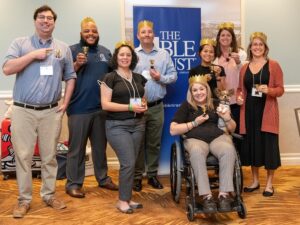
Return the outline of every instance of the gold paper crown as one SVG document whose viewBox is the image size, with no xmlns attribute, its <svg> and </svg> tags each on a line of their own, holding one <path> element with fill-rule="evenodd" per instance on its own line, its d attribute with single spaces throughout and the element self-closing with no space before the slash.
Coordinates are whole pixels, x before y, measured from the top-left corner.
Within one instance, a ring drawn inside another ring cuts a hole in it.
<svg viewBox="0 0 300 225">
<path fill-rule="evenodd" d="M 251 34 L 250 37 L 250 41 L 252 42 L 254 38 L 258 38 L 262 39 L 266 44 L 267 40 L 267 36 L 262 32 L 255 32 Z"/>
<path fill-rule="evenodd" d="M 123 46 L 128 46 L 132 49 L 134 49 L 134 47 L 131 41 L 123 40 L 124 41 L 121 41 L 117 43 L 116 42 L 115 49 L 121 48 L 119 47 Z"/>
<path fill-rule="evenodd" d="M 95 24 L 96 24 L 93 18 L 89 17 L 85 17 L 81 22 L 81 27 L 85 24 L 89 22 L 91 22 Z"/>
<path fill-rule="evenodd" d="M 200 45 L 201 46 L 207 45 L 216 46 L 216 41 L 214 39 L 204 38 L 202 40 L 201 38 Z"/>
<path fill-rule="evenodd" d="M 139 22 L 138 25 L 138 31 L 142 28 L 146 26 L 151 27 L 149 28 L 153 29 L 153 22 L 152 22 L 148 20 L 143 20 Z"/>
<path fill-rule="evenodd" d="M 198 75 L 194 75 L 189 78 L 189 83 L 190 85 L 194 83 L 207 83 L 211 78 L 209 74 L 202 74 L 204 75 L 199 74 Z"/>
<path fill-rule="evenodd" d="M 218 25 L 218 29 L 230 29 L 234 30 L 234 23 L 230 22 L 224 22 Z"/>
</svg>

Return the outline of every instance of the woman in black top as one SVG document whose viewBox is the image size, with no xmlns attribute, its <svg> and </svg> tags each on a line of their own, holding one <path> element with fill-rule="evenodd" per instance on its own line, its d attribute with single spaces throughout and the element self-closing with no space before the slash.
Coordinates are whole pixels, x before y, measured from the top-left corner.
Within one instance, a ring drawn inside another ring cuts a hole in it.
<svg viewBox="0 0 300 225">
<path fill-rule="evenodd" d="M 205 38 L 200 41 L 200 45 L 198 53 L 201 59 L 201 64 L 193 68 L 189 71 L 189 78 L 192 76 L 199 75 L 203 75 L 208 74 L 209 78 L 208 83 L 212 92 L 212 94 L 213 98 L 217 99 L 217 96 L 215 94 L 215 90 L 217 87 L 220 91 L 225 89 L 225 74 L 223 66 L 219 66 L 211 63 L 214 61 L 215 57 L 215 50 L 216 42 L 212 39 Z"/>
<path fill-rule="evenodd" d="M 142 144 L 145 130 L 145 122 L 142 114 L 147 110 L 147 105 L 143 98 L 144 94 L 144 87 L 147 80 L 142 75 L 132 72 L 137 63 L 137 56 L 131 43 L 124 41 L 117 43 L 111 62 L 114 71 L 105 75 L 102 83 L 101 81 L 101 100 L 102 108 L 107 111 L 106 131 L 107 139 L 111 146 L 115 151 L 120 163 L 119 180 L 119 200 L 116 207 L 123 213 L 133 213 L 133 209 L 142 208 L 142 204 L 131 201 L 135 166 L 137 156 Z"/>
<path fill-rule="evenodd" d="M 185 148 L 188 152 L 197 183 L 199 195 L 203 198 L 203 211 L 207 213 L 215 212 L 217 207 L 212 195 L 210 188 L 206 165 L 206 159 L 209 152 L 216 156 L 219 162 L 219 175 L 220 179 L 219 192 L 219 206 L 218 211 L 226 212 L 231 210 L 231 204 L 232 200 L 229 193 L 234 191 L 233 178 L 234 165 L 236 157 L 235 149 L 231 137 L 218 127 L 218 121 L 219 117 L 224 120 L 226 127 L 229 132 L 233 132 L 236 126 L 235 121 L 231 118 L 229 110 L 220 110 L 214 106 L 210 88 L 207 82 L 207 75 L 203 76 L 194 76 L 189 79 L 189 88 L 187 96 L 187 101 L 183 102 L 174 117 L 171 123 L 170 130 L 171 135 L 184 135 L 184 139 L 183 143 Z"/>
</svg>

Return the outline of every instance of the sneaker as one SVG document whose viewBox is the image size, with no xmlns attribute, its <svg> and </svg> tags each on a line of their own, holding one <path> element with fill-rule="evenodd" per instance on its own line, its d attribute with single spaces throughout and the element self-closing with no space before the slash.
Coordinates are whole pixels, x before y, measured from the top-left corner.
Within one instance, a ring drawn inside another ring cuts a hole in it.
<svg viewBox="0 0 300 225">
<path fill-rule="evenodd" d="M 204 214 L 205 213 L 212 213 L 217 211 L 217 206 L 213 198 L 212 197 L 210 198 L 206 198 L 204 199 L 202 205 Z"/>
<path fill-rule="evenodd" d="M 219 198 L 219 204 L 218 211 L 221 212 L 227 212 L 232 211 L 232 207 L 231 204 L 233 201 L 231 197 L 229 196 L 224 197 L 222 194 Z"/>
<path fill-rule="evenodd" d="M 29 203 L 23 202 L 18 202 L 13 211 L 13 217 L 16 218 L 23 218 L 28 211 L 29 211 L 30 207 Z"/>
<path fill-rule="evenodd" d="M 49 199 L 45 201 L 46 205 L 58 210 L 66 208 L 66 207 L 65 203 L 59 200 L 54 197 L 50 197 Z"/>
</svg>

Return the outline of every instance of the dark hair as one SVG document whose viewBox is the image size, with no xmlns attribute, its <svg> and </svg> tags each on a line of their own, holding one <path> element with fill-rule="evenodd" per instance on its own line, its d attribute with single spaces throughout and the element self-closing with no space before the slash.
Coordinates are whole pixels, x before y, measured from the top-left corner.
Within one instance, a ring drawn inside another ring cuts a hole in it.
<svg viewBox="0 0 300 225">
<path fill-rule="evenodd" d="M 128 45 L 121 45 L 120 47 L 116 48 L 110 61 L 111 67 L 112 69 L 116 69 L 118 68 L 117 57 L 117 56 L 119 52 L 120 48 L 124 47 L 128 47 L 131 51 L 132 57 L 131 63 L 129 67 L 132 71 L 136 67 L 138 60 L 138 59 L 137 55 L 132 47 Z"/>
<path fill-rule="evenodd" d="M 199 48 L 198 53 L 200 57 L 201 58 L 200 54 L 203 49 L 205 45 L 208 45 L 206 44 L 205 44 L 201 46 L 200 44 Z M 212 45 L 211 46 L 213 47 L 214 51 L 214 59 L 216 56 L 216 47 Z"/>
<path fill-rule="evenodd" d="M 33 16 L 34 20 L 36 20 L 38 14 L 45 11 L 51 11 L 51 12 L 53 16 L 54 21 L 56 21 L 57 17 L 57 15 L 52 9 L 52 8 L 47 5 L 44 5 L 36 9 Z"/>
<path fill-rule="evenodd" d="M 229 28 L 223 28 L 219 30 L 217 35 L 216 42 L 217 40 L 216 51 L 216 57 L 220 57 L 222 54 L 220 44 L 220 36 L 222 31 L 225 30 L 229 32 L 231 34 L 232 38 L 231 46 L 230 46 L 232 49 L 232 51 L 237 53 L 238 51 L 238 46 L 236 36 L 233 29 Z"/>
</svg>

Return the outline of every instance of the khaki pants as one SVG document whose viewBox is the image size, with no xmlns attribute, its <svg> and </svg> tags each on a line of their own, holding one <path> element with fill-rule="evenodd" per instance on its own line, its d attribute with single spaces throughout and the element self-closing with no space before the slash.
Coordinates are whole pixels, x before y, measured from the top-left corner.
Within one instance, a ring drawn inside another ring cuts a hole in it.
<svg viewBox="0 0 300 225">
<path fill-rule="evenodd" d="M 41 197 L 45 201 L 55 194 L 55 188 L 57 171 L 56 150 L 57 144 L 61 129 L 61 124 L 63 113 L 56 113 L 57 107 L 50 109 L 38 111 L 32 109 L 28 109 L 16 106 L 13 106 L 12 113 L 12 120 L 11 128 L 13 148 L 15 152 L 16 168 L 17 179 L 19 191 L 19 196 L 18 200 L 21 202 L 25 202 L 30 203 L 32 199 L 32 175 L 31 168 L 32 158 L 37 138 L 38 138 L 38 143 L 41 160 L 41 170 L 42 184 L 40 192 Z"/>
<path fill-rule="evenodd" d="M 219 192 L 230 192 L 234 191 L 233 182 L 233 177 L 234 167 L 236 156 L 235 148 L 232 141 L 231 136 L 224 134 L 213 140 L 210 144 L 203 141 L 196 139 L 192 138 L 184 140 L 184 145 L 185 149 L 189 152 L 191 165 L 193 169 L 198 187 L 199 195 L 206 195 L 211 193 L 207 171 L 206 161 L 208 153 L 210 152 L 218 159 L 219 163 Z"/>
</svg>

